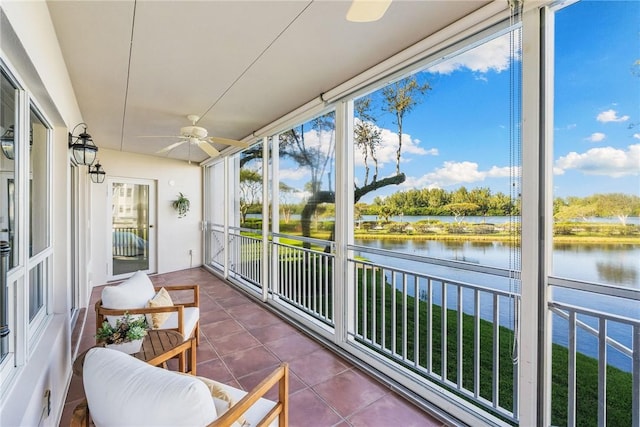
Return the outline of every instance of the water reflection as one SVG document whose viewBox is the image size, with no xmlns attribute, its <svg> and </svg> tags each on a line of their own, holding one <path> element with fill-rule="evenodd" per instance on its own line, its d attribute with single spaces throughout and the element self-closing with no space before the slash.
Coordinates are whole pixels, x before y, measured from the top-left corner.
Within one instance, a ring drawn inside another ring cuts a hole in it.
<svg viewBox="0 0 640 427">
<path fill-rule="evenodd" d="M 637 270 L 628 267 L 619 262 L 596 262 L 596 268 L 602 281 L 609 283 L 630 284 L 634 283 L 638 281 L 638 274 Z"/>
<path fill-rule="evenodd" d="M 555 243 L 553 252 L 552 275 L 567 278 L 605 284 L 634 287 L 640 289 L 640 245 L 632 244 L 599 244 Z M 421 256 L 445 259 L 461 260 L 499 268 L 509 268 L 513 258 L 510 242 L 488 241 L 447 241 L 425 240 L 356 240 L 355 243 L 359 245 L 389 250 Z"/>
</svg>

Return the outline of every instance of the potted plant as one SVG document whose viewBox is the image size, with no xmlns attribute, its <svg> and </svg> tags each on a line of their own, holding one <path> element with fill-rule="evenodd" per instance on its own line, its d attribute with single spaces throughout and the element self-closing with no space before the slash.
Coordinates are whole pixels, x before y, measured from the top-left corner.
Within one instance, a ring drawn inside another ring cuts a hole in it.
<svg viewBox="0 0 640 427">
<path fill-rule="evenodd" d="M 147 334 L 147 325 L 145 317 L 134 317 L 126 313 L 123 317 L 117 320 L 114 328 L 108 321 L 104 321 L 95 336 L 98 342 L 103 344 L 107 347 L 116 349 L 129 354 L 137 353 L 141 348 L 143 339 Z"/>
<path fill-rule="evenodd" d="M 189 210 L 190 208 L 190 203 L 189 199 L 180 192 L 177 200 L 173 201 L 173 206 L 178 212 L 178 217 L 180 218 L 184 217 Z"/>
</svg>

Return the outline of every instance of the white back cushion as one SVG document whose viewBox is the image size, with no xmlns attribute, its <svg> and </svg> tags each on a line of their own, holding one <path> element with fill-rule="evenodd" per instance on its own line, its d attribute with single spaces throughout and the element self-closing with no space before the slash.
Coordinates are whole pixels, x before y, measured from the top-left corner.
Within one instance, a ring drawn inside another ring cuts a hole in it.
<svg viewBox="0 0 640 427">
<path fill-rule="evenodd" d="M 199 307 L 185 307 L 183 312 L 184 332 L 184 339 L 187 340 L 193 333 L 195 326 L 199 319 Z M 173 312 L 162 325 L 159 329 L 172 329 L 178 327 L 178 312 Z"/>
<path fill-rule="evenodd" d="M 122 352 L 105 348 L 92 348 L 86 355 L 83 367 L 83 382 L 90 413 L 97 427 L 118 426 L 203 426 L 212 422 L 218 416 L 209 390 L 206 385 L 196 378 L 180 374 L 152 366 Z"/>
<path fill-rule="evenodd" d="M 115 286 L 107 286 L 103 288 L 101 297 L 103 307 L 114 309 L 122 309 L 145 308 L 149 300 L 155 296 L 155 290 L 151 281 L 147 275 L 138 270 L 135 274 L 120 284 Z M 122 316 L 107 316 L 107 320 L 115 327 L 116 320 Z M 139 317 L 144 315 L 134 316 Z"/>
</svg>

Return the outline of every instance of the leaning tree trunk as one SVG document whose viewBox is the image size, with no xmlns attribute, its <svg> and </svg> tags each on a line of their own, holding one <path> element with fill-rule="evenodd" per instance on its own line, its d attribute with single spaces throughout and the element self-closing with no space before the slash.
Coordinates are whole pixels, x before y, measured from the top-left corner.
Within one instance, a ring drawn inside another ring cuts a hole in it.
<svg viewBox="0 0 640 427">
<path fill-rule="evenodd" d="M 312 195 L 304 207 L 301 214 L 301 225 L 303 237 L 311 237 L 311 218 L 320 203 L 335 203 L 335 193 L 328 191 L 318 191 Z M 399 185 L 407 179 L 404 173 L 400 174 L 382 179 L 382 180 L 373 182 L 360 188 L 356 188 L 354 194 L 354 202 L 356 203 L 365 195 L 370 192 L 389 185 Z M 334 242 L 335 236 L 335 221 L 334 223 L 329 240 Z M 308 242 L 303 242 L 304 249 L 310 249 L 311 244 Z M 323 252 L 330 253 L 330 245 L 328 245 Z"/>
<path fill-rule="evenodd" d="M 318 191 L 311 196 L 304 207 L 301 214 L 301 221 L 302 235 L 305 237 L 311 237 L 311 217 L 316 210 L 318 205 L 322 203 L 335 203 L 335 193 L 330 191 Z M 305 249 L 309 249 L 311 245 L 309 242 L 303 242 L 303 246 Z"/>
</svg>

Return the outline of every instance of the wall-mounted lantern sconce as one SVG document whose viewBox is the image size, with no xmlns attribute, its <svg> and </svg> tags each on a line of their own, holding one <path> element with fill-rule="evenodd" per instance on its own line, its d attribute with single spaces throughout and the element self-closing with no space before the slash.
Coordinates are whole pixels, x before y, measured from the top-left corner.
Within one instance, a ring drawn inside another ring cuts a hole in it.
<svg viewBox="0 0 640 427">
<path fill-rule="evenodd" d="M 14 143 L 14 136 L 15 138 L 14 130 L 14 126 L 10 125 L 2 135 L 0 139 L 1 148 L 3 153 L 8 159 L 12 160 L 15 158 Z"/>
<path fill-rule="evenodd" d="M 106 173 L 102 167 L 102 165 L 97 161 L 94 167 L 89 166 L 89 174 L 92 181 L 92 182 L 97 183 L 103 183 L 105 179 Z"/>
<path fill-rule="evenodd" d="M 69 146 L 72 150 L 75 161 L 81 165 L 92 165 L 96 158 L 96 154 L 99 148 L 93 143 L 92 137 L 86 132 L 88 126 L 84 123 L 77 124 L 69 135 Z M 84 127 L 83 131 L 78 136 L 73 135 L 77 127 L 82 125 Z"/>
</svg>

